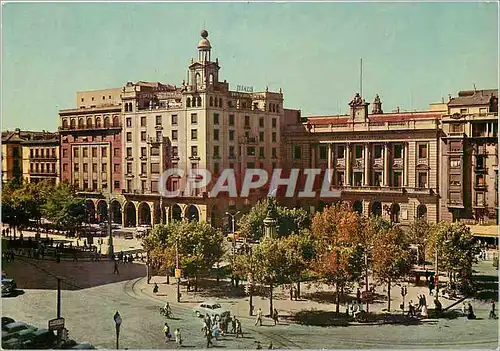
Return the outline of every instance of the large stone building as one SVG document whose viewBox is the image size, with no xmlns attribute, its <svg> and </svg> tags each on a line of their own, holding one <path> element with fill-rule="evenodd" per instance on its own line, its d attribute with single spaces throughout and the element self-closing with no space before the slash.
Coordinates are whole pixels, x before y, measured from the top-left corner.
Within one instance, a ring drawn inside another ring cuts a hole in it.
<svg viewBox="0 0 500 351">
<path fill-rule="evenodd" d="M 369 104 L 357 93 L 350 104 L 350 113 L 346 115 L 305 117 L 305 123 L 290 124 L 285 135 L 286 146 L 285 157 L 289 168 L 317 168 L 333 170 L 331 188 L 341 191 L 341 199 L 323 199 L 318 196 L 313 200 L 298 199 L 301 206 L 308 202 L 312 212 L 325 205 L 339 200 L 348 201 L 357 212 L 367 215 L 373 214 L 379 215 L 398 223 L 407 224 L 416 218 L 424 216 L 431 222 L 439 221 L 439 155 L 440 119 L 445 110 L 445 105 L 434 106 L 428 111 L 383 113 L 381 100 L 377 95 L 373 101 L 371 113 L 369 113 Z"/>
</svg>

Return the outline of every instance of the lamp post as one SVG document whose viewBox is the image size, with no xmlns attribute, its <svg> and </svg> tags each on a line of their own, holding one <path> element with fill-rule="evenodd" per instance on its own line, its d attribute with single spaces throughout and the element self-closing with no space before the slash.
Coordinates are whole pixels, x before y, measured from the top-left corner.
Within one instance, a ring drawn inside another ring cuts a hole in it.
<svg viewBox="0 0 500 351">
<path fill-rule="evenodd" d="M 175 275 L 177 279 L 177 302 L 180 302 L 180 285 L 181 273 L 179 269 L 179 254 L 178 245 L 178 241 L 176 238 L 176 268 Z"/>
<path fill-rule="evenodd" d="M 116 349 L 119 349 L 119 338 L 120 328 L 122 321 L 122 319 L 118 311 L 116 311 L 113 318 L 115 322 L 116 334 Z"/>
<path fill-rule="evenodd" d="M 233 253 L 234 255 L 235 245 L 236 247 L 235 229 L 235 217 L 241 212 L 239 211 L 238 211 L 234 214 L 229 213 L 231 212 L 226 212 L 226 215 L 230 216 L 232 220 L 232 234 L 233 238 L 232 239 L 233 249 Z"/>
</svg>

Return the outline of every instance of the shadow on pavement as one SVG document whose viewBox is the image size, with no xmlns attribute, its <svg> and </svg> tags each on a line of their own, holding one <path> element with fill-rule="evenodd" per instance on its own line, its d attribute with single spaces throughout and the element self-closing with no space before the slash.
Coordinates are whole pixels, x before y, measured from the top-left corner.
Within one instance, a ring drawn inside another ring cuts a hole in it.
<svg viewBox="0 0 500 351">
<path fill-rule="evenodd" d="M 302 293 L 300 297 L 319 303 L 324 303 L 335 304 L 336 300 L 336 296 L 334 292 L 330 291 L 316 291 L 318 292 L 306 293 Z M 370 301 L 370 304 L 386 302 L 386 296 L 381 294 L 375 293 Z M 355 301 L 356 297 L 345 294 L 345 295 L 340 297 L 341 305 L 347 302 Z"/>
<path fill-rule="evenodd" d="M 487 301 L 493 300 L 498 301 L 498 275 L 477 275 L 472 277 L 477 287 L 476 286 L 476 291 L 477 291 L 475 295 L 476 299 L 480 300 Z"/>
<path fill-rule="evenodd" d="M 2 296 L 2 298 L 14 298 L 21 295 L 25 294 L 25 291 L 20 289 L 17 289 L 13 291 L 12 292 L 10 295 L 6 296 Z"/>
<path fill-rule="evenodd" d="M 146 272 L 145 265 L 132 263 L 119 264 L 119 274 L 113 274 L 114 263 L 107 261 L 91 262 L 87 261 L 77 262 L 61 261 L 59 264 L 54 261 L 45 260 L 23 259 L 24 260 L 16 259 L 15 261 L 9 262 L 2 261 L 2 269 L 6 272 L 8 276 L 15 279 L 19 289 L 36 289 L 53 290 L 57 289 L 57 280 L 54 276 L 59 276 L 64 279 L 61 288 L 64 290 L 78 290 L 108 284 L 126 281 L 145 276 Z"/>
</svg>

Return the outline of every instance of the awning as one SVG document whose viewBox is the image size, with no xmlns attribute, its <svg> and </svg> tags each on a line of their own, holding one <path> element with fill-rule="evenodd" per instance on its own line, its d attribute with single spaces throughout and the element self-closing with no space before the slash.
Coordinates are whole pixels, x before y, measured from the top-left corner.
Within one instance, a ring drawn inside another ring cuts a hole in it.
<svg viewBox="0 0 500 351">
<path fill-rule="evenodd" d="M 470 225 L 467 227 L 469 227 L 473 236 L 480 237 L 492 237 L 497 238 L 499 237 L 498 226 L 499 225 Z"/>
</svg>

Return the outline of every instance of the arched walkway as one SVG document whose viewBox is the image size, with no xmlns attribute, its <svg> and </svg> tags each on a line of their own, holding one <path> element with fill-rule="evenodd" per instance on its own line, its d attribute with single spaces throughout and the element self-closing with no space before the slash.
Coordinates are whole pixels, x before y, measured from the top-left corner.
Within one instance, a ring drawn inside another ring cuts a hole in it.
<svg viewBox="0 0 500 351">
<path fill-rule="evenodd" d="M 400 208 L 399 204 L 392 204 L 391 207 L 391 222 L 394 223 L 399 223 L 400 219 Z"/>
<path fill-rule="evenodd" d="M 371 208 L 371 214 L 374 216 L 382 216 L 382 206 L 380 202 L 378 201 L 376 201 L 372 203 Z"/>
<path fill-rule="evenodd" d="M 95 221 L 95 206 L 93 201 L 91 200 L 87 200 L 85 201 L 86 209 L 86 219 L 84 219 L 90 223 L 94 223 Z"/>
<path fill-rule="evenodd" d="M 425 205 L 419 205 L 417 208 L 417 218 L 421 218 L 425 220 L 427 220 L 427 209 Z"/>
<path fill-rule="evenodd" d="M 182 221 L 182 211 L 180 206 L 176 204 L 174 204 L 171 209 L 171 217 L 172 221 Z"/>
<path fill-rule="evenodd" d="M 192 221 L 200 222 L 199 221 L 199 212 L 196 206 L 195 205 L 191 205 L 187 207 L 186 210 L 185 215 L 186 213 L 186 219 L 191 222 Z"/>
<path fill-rule="evenodd" d="M 107 221 L 108 217 L 108 211 L 106 202 L 104 200 L 100 200 L 97 204 L 97 219 L 99 223 L 101 223 Z"/>
<path fill-rule="evenodd" d="M 353 203 L 352 208 L 354 211 L 361 215 L 363 214 L 363 205 L 362 201 L 358 200 Z"/>
<path fill-rule="evenodd" d="M 152 225 L 151 220 L 151 210 L 149 204 L 145 202 L 141 202 L 139 206 L 139 225 Z"/>
<path fill-rule="evenodd" d="M 135 206 L 132 202 L 128 202 L 125 206 L 124 210 L 125 214 L 125 226 L 128 227 L 135 227 L 137 226 L 136 215 L 136 210 Z"/>
<path fill-rule="evenodd" d="M 111 214 L 111 219 L 113 223 L 117 223 L 121 225 L 122 221 L 122 215 L 121 206 L 119 202 L 120 201 L 115 200 L 111 202 L 110 210 Z"/>
</svg>

